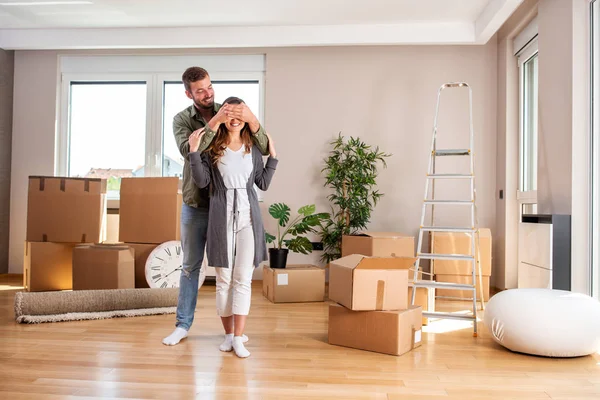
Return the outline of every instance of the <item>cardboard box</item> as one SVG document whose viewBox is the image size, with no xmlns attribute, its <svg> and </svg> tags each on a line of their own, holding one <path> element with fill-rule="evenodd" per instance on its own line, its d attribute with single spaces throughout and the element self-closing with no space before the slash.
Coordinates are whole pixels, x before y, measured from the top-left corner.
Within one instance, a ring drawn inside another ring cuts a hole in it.
<svg viewBox="0 0 600 400">
<path fill-rule="evenodd" d="M 119 242 L 130 243 L 159 244 L 173 240 L 180 240 L 180 219 L 182 204 L 182 196 L 179 190 L 179 178 L 175 177 L 155 178 L 122 178 L 120 191 Z"/>
<path fill-rule="evenodd" d="M 440 282 L 444 282 L 464 284 L 472 284 L 472 275 L 443 275 L 436 274 L 436 280 Z M 472 298 L 472 291 L 455 290 L 447 289 L 436 289 L 436 296 L 442 296 L 455 297 L 459 299 L 467 300 Z M 490 294 L 490 276 L 482 276 L 483 286 L 484 301 L 488 301 Z M 476 280 L 477 290 L 477 301 L 481 301 L 481 288 L 479 282 L 479 276 Z"/>
<path fill-rule="evenodd" d="M 94 245 L 79 245 L 73 249 L 73 290 L 125 289 L 130 288 L 135 288 L 135 270 L 133 250 L 128 246 L 121 244 L 96 244 Z"/>
<path fill-rule="evenodd" d="M 315 302 L 320 302 L 324 301 L 325 291 L 325 270 L 311 265 L 289 265 L 284 269 L 272 269 L 265 265 L 263 268 L 263 295 L 270 301 L 274 303 Z"/>
<path fill-rule="evenodd" d="M 23 283 L 25 290 L 30 292 L 45 291 L 70 290 L 72 287 L 72 252 L 75 244 L 43 242 L 25 242 L 24 253 L 24 268 Z"/>
<path fill-rule="evenodd" d="M 415 238 L 397 233 L 387 232 L 362 232 L 361 234 L 351 235 L 346 235 L 342 236 L 341 255 L 343 257 L 353 254 L 359 254 L 367 256 L 388 257 L 415 257 Z"/>
<path fill-rule="evenodd" d="M 443 232 L 436 232 L 432 234 L 432 252 L 442 254 L 460 254 L 471 255 L 471 234 L 465 233 Z M 471 275 L 472 265 L 471 261 L 447 260 L 434 260 L 433 265 L 435 274 L 450 275 Z M 491 230 L 482 227 L 479 234 L 482 276 L 491 276 L 492 254 L 492 243 Z M 479 274 L 478 269 L 475 273 Z"/>
<path fill-rule="evenodd" d="M 150 254 L 158 245 L 156 244 L 146 244 L 128 243 L 124 243 L 128 246 L 133 249 L 134 253 L 135 263 L 135 288 L 150 288 L 146 280 L 145 272 L 145 268 L 146 262 Z"/>
<path fill-rule="evenodd" d="M 420 346 L 422 342 L 422 307 L 412 307 L 406 310 L 390 311 L 352 311 L 338 305 L 329 305 L 328 340 L 330 344 L 393 355 L 402 355 Z"/>
<path fill-rule="evenodd" d="M 425 288 L 421 287 L 417 289 L 415 297 L 415 306 L 420 306 L 423 312 L 428 310 L 428 305 L 431 304 L 432 306 L 432 310 L 435 309 L 435 289 L 429 288 Z M 407 308 L 411 307 L 411 299 L 413 288 L 412 286 L 409 286 L 408 291 L 408 295 Z M 428 325 L 428 318 L 424 317 L 422 319 L 422 325 L 424 326 Z"/>
<path fill-rule="evenodd" d="M 26 240 L 30 242 L 84 243 L 101 242 L 105 240 L 106 232 L 106 179 L 98 179 L 30 176 L 29 181 L 27 212 L 27 231 Z"/>
<path fill-rule="evenodd" d="M 388 310 L 398 310 L 406 308 L 408 292 L 409 268 L 415 263 L 415 258 L 399 257 L 384 258 L 380 257 L 370 257 L 354 254 L 330 262 L 329 289 L 329 298 L 349 309 L 357 311 Z"/>
</svg>

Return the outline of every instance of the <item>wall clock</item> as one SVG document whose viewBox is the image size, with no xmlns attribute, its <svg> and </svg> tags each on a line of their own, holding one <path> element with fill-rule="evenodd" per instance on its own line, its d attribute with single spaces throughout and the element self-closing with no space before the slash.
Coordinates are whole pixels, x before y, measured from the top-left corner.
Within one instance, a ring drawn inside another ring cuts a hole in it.
<svg viewBox="0 0 600 400">
<path fill-rule="evenodd" d="M 151 252 L 146 261 L 145 268 L 145 274 L 146 280 L 150 288 L 175 288 L 179 287 L 183 258 L 183 252 L 180 241 L 169 241 L 159 245 Z M 205 252 L 199 278 L 199 288 L 201 287 L 205 279 L 207 264 Z"/>
</svg>

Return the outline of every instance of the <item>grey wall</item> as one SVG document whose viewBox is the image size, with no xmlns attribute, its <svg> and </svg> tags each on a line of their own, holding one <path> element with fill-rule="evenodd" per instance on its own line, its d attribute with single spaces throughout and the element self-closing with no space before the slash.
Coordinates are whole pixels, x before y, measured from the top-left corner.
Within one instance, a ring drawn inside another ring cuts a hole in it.
<svg viewBox="0 0 600 400">
<path fill-rule="evenodd" d="M 0 49 L 0 273 L 8 273 L 9 225 L 9 211 L 11 167 L 12 129 L 13 97 L 14 67 L 14 52 Z"/>
</svg>

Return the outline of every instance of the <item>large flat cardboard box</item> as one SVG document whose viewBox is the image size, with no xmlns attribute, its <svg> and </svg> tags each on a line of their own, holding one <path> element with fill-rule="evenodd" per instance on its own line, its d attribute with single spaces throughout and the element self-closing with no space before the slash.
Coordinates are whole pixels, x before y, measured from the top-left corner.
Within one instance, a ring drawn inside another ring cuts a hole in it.
<svg viewBox="0 0 600 400">
<path fill-rule="evenodd" d="M 389 310 L 400 310 L 406 308 L 408 292 L 409 269 L 414 263 L 416 259 L 407 257 L 370 257 L 354 254 L 330 262 L 329 291 L 329 298 L 351 310 L 360 311 Z"/>
<path fill-rule="evenodd" d="M 119 242 L 129 243 L 158 244 L 173 240 L 180 240 L 180 219 L 182 204 L 182 196 L 179 189 L 179 178 L 174 177 L 154 178 L 122 178 L 120 192 L 119 233 Z"/>
<path fill-rule="evenodd" d="M 320 302 L 324 301 L 325 291 L 325 270 L 312 265 L 289 265 L 283 269 L 273 269 L 265 265 L 263 268 L 263 295 L 270 301 L 274 303 L 290 303 L 313 302 Z"/>
<path fill-rule="evenodd" d="M 68 290 L 72 289 L 72 252 L 75 244 L 43 242 L 25 242 L 24 255 L 24 268 L 23 283 L 25 290 L 30 292 Z"/>
<path fill-rule="evenodd" d="M 443 275 L 436 274 L 436 280 L 440 282 L 444 282 L 464 284 L 472 284 L 472 275 Z M 472 291 L 468 291 L 447 289 L 439 289 L 438 287 L 436 295 L 441 296 L 454 297 L 460 300 L 461 299 L 467 300 L 472 298 Z M 482 276 L 483 286 L 484 301 L 488 301 L 490 294 L 490 276 Z M 481 288 L 479 282 L 479 276 L 476 280 L 477 290 L 477 300 L 481 301 Z"/>
<path fill-rule="evenodd" d="M 338 305 L 329 305 L 328 340 L 330 344 L 398 356 L 406 353 L 420 346 L 422 342 L 422 309 L 418 306 L 412 307 L 406 310 L 390 311 L 352 311 Z"/>
<path fill-rule="evenodd" d="M 146 262 L 150 254 L 158 245 L 156 244 L 148 244 L 128 243 L 124 243 L 128 246 L 133 249 L 134 253 L 135 261 L 135 288 L 150 288 L 146 280 L 145 272 L 145 268 Z"/>
<path fill-rule="evenodd" d="M 467 233 L 441 232 L 436 232 L 432 234 L 432 252 L 443 254 L 458 254 L 471 255 L 471 234 Z M 491 276 L 492 262 L 492 239 L 490 229 L 482 228 L 479 231 L 480 251 L 482 276 Z M 440 274 L 447 275 L 451 274 L 460 275 L 471 275 L 472 261 L 446 260 L 434 260 L 433 265 L 435 274 Z M 479 274 L 478 268 L 475 273 Z"/>
<path fill-rule="evenodd" d="M 80 243 L 104 242 L 106 235 L 106 179 L 73 178 L 36 176 L 29 176 L 29 182 L 27 212 L 27 229 L 26 240 L 32 242 Z"/>
<path fill-rule="evenodd" d="M 422 309 L 422 311 L 427 311 L 430 303 L 432 306 L 432 310 L 434 309 L 435 301 L 435 289 L 429 288 L 419 287 L 416 292 L 415 299 L 415 306 L 420 306 Z M 409 285 L 408 294 L 407 308 L 411 307 L 411 299 L 413 287 Z M 422 325 L 424 326 L 428 325 L 428 318 L 423 316 L 422 321 Z"/>
<path fill-rule="evenodd" d="M 415 239 L 414 237 L 391 232 L 371 232 L 367 231 L 354 235 L 346 235 L 342 236 L 341 255 L 343 257 L 353 254 L 359 254 L 367 256 L 388 257 L 415 257 Z"/>
<path fill-rule="evenodd" d="M 94 245 L 79 245 L 73 249 L 73 290 L 129 289 L 130 288 L 135 288 L 134 254 L 131 248 L 125 245 L 119 244 L 96 244 Z"/>
</svg>

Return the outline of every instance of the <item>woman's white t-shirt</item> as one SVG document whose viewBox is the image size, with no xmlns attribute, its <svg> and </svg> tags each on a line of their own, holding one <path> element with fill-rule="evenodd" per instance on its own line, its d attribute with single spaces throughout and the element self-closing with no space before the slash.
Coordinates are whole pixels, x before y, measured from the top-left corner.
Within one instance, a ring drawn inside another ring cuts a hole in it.
<svg viewBox="0 0 600 400">
<path fill-rule="evenodd" d="M 224 184 L 227 189 L 227 207 L 229 213 L 233 210 L 234 192 L 237 192 L 237 210 L 241 212 L 249 212 L 250 206 L 246 188 L 248 181 L 253 170 L 252 152 L 246 153 L 246 146 L 244 145 L 237 151 L 233 151 L 227 147 L 219 162 L 218 167 L 223 180 Z"/>
</svg>

